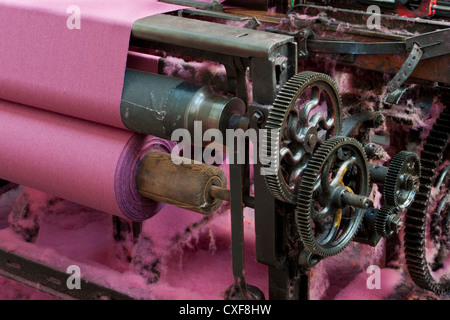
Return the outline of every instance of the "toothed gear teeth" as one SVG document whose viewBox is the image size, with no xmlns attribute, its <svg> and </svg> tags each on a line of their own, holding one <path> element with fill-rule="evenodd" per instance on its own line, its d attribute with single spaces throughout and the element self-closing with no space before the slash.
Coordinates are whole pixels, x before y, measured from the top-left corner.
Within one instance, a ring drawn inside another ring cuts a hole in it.
<svg viewBox="0 0 450 320">
<path fill-rule="evenodd" d="M 422 288 L 433 292 L 439 295 L 450 290 L 450 285 L 441 283 L 434 279 L 430 271 L 426 257 L 426 233 L 428 213 L 428 209 L 431 193 L 431 188 L 436 176 L 436 172 L 449 145 L 450 137 L 449 126 L 450 128 L 450 97 L 444 93 L 441 97 L 446 106 L 434 125 L 431 130 L 425 142 L 423 151 L 421 153 L 421 163 L 422 167 L 420 179 L 420 185 L 415 199 L 409 208 L 405 215 L 405 237 L 404 237 L 406 265 L 409 273 L 415 284 Z"/>
<path fill-rule="evenodd" d="M 295 212 L 298 230 L 302 242 L 307 249 L 314 253 L 324 257 L 335 255 L 343 251 L 355 236 L 361 224 L 364 211 L 364 209 L 355 209 L 346 229 L 341 233 L 335 235 L 339 238 L 324 244 L 319 242 L 316 238 L 311 222 L 315 201 L 315 189 L 318 178 L 323 174 L 329 175 L 329 172 L 322 172 L 328 159 L 336 154 L 339 149 L 343 147 L 351 148 L 359 158 L 361 169 L 360 188 L 363 195 L 368 195 L 370 189 L 369 184 L 370 179 L 369 174 L 368 161 L 363 148 L 359 142 L 354 139 L 346 137 L 334 137 L 325 141 L 312 156 L 303 174 L 303 177 L 298 187 L 297 204 Z"/>
<path fill-rule="evenodd" d="M 397 207 L 400 211 L 404 211 L 413 201 L 418 188 L 415 186 L 408 187 L 403 185 L 402 178 L 405 174 L 413 176 L 415 179 L 419 180 L 420 174 L 420 168 L 421 164 L 420 159 L 417 154 L 405 151 L 401 151 L 393 158 L 389 167 L 384 184 L 384 199 L 387 205 Z M 413 163 L 413 169 L 407 167 Z"/>
<path fill-rule="evenodd" d="M 315 86 L 320 86 L 322 90 L 325 90 L 329 96 L 329 102 L 333 104 L 332 106 L 335 118 L 335 122 L 332 127 L 335 132 L 327 132 L 328 136 L 339 135 L 342 129 L 342 102 L 337 85 L 332 78 L 327 75 L 320 73 L 306 71 L 297 74 L 287 81 L 276 97 L 275 101 L 269 112 L 265 127 L 266 131 L 263 135 L 263 140 L 266 145 L 269 152 L 276 152 L 275 157 L 271 157 L 271 170 L 268 166 L 262 167 L 269 170 L 265 172 L 265 181 L 268 188 L 274 197 L 282 201 L 294 204 L 296 203 L 296 190 L 295 186 L 290 186 L 283 175 L 288 164 L 283 163 L 280 152 L 283 147 L 285 137 L 283 135 L 288 118 L 290 112 L 297 108 L 297 99 L 307 90 Z M 291 167 L 297 169 L 301 164 L 297 163 Z M 301 157 L 309 157 L 308 153 L 304 152 Z M 272 131 L 276 134 L 272 138 Z M 298 148 L 305 148 L 304 144 Z"/>
<path fill-rule="evenodd" d="M 383 205 L 378 211 L 376 217 L 375 216 L 374 228 L 378 235 L 379 235 L 386 238 L 392 235 L 395 232 L 390 228 L 388 227 L 389 217 L 398 213 L 398 209 L 394 207 L 387 205 Z"/>
</svg>

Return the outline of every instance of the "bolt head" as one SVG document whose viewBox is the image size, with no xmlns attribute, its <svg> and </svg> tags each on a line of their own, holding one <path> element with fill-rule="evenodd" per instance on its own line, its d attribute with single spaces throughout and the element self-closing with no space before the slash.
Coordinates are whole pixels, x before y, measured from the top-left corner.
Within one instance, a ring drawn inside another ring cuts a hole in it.
<svg viewBox="0 0 450 320">
<path fill-rule="evenodd" d="M 252 120 L 258 123 L 261 123 L 263 120 L 264 116 L 260 110 L 256 110 L 252 115 Z"/>
<path fill-rule="evenodd" d="M 400 216 L 396 214 L 392 214 L 394 215 L 390 215 L 388 221 L 389 221 L 388 224 L 389 229 L 396 233 L 398 233 L 402 227 L 404 225 Z"/>
<path fill-rule="evenodd" d="M 313 148 L 316 146 L 317 142 L 317 136 L 314 134 L 309 134 L 307 137 L 307 141 L 310 147 Z"/>
</svg>

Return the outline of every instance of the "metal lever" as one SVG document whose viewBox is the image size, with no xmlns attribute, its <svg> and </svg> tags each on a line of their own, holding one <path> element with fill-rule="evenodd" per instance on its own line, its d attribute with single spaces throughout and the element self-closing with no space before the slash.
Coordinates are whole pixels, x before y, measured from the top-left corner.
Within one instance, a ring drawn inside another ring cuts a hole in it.
<svg viewBox="0 0 450 320">
<path fill-rule="evenodd" d="M 388 95 L 385 101 L 392 104 L 397 104 L 402 96 L 406 89 L 401 87 L 404 83 L 409 77 L 412 73 L 422 57 L 424 52 L 415 42 L 413 47 L 408 57 L 398 72 L 391 81 L 387 84 L 387 93 Z"/>
<path fill-rule="evenodd" d="M 232 267 L 234 279 L 234 283 L 226 290 L 225 298 L 229 300 L 264 300 L 264 295 L 261 290 L 254 286 L 246 284 L 245 273 L 244 244 L 244 229 L 243 220 L 244 194 L 243 190 L 245 174 L 245 165 L 241 164 L 230 164 L 230 171 L 231 201 L 231 221 L 232 255 Z M 236 157 L 236 149 L 234 152 Z"/>
</svg>

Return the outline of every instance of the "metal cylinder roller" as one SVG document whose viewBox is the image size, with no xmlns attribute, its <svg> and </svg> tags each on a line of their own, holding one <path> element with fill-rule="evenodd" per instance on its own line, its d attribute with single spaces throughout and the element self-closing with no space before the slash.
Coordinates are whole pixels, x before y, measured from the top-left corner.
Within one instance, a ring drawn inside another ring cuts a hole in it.
<svg viewBox="0 0 450 320">
<path fill-rule="evenodd" d="M 212 87 L 185 81 L 180 79 L 128 69 L 126 71 L 121 103 L 121 117 L 125 126 L 132 131 L 155 136 L 165 139 L 170 139 L 174 130 L 182 128 L 187 129 L 192 135 L 194 131 L 194 121 L 202 121 L 202 133 L 209 129 L 219 129 L 224 133 L 232 116 L 245 114 L 246 105 L 241 99 L 234 97 L 227 97 L 213 91 Z"/>
<path fill-rule="evenodd" d="M 227 182 L 224 172 L 219 168 L 211 165 L 199 164 L 182 163 L 178 165 L 173 162 L 171 155 L 159 152 L 151 152 L 142 162 L 136 178 L 136 183 L 138 191 L 143 197 L 203 214 L 210 214 L 217 210 L 223 201 L 220 199 L 229 197 L 229 190 L 226 189 Z"/>
</svg>

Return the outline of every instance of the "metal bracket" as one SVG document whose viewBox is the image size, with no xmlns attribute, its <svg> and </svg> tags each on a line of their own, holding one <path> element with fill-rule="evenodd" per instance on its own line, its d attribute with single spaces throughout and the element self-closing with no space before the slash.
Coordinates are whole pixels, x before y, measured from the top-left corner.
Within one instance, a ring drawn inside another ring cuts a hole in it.
<svg viewBox="0 0 450 320">
<path fill-rule="evenodd" d="M 343 122 L 342 136 L 350 137 L 355 128 L 359 126 L 360 124 L 365 123 L 369 125 L 369 127 L 373 127 L 375 128 L 383 124 L 385 120 L 383 115 L 381 113 L 369 111 L 365 111 L 358 113 L 349 117 L 345 118 Z"/>
<path fill-rule="evenodd" d="M 406 91 L 406 88 L 400 88 L 404 83 L 410 76 L 421 59 L 424 53 L 422 49 L 415 43 L 408 57 L 398 72 L 394 77 L 387 85 L 387 97 L 385 101 L 392 104 L 397 104 L 405 91 Z"/>
<path fill-rule="evenodd" d="M 307 44 L 309 43 L 308 39 L 314 38 L 314 32 L 310 29 L 306 28 L 299 31 L 294 31 L 296 32 L 291 31 L 281 30 L 274 28 L 268 28 L 264 31 L 275 33 L 291 36 L 295 38 L 298 44 L 298 54 L 300 58 L 306 58 L 308 55 L 308 48 Z"/>
<path fill-rule="evenodd" d="M 450 37 L 450 28 L 446 28 L 448 29 L 439 30 L 422 34 L 420 35 L 411 37 L 405 40 L 406 48 L 409 52 L 413 49 L 414 45 L 418 45 L 424 52 L 421 60 L 429 58 L 443 55 L 450 54 L 450 42 L 448 41 Z"/>
<path fill-rule="evenodd" d="M 296 36 L 296 38 L 298 41 L 298 47 L 299 57 L 302 58 L 306 58 L 308 55 L 308 48 L 307 43 L 308 45 L 308 39 L 314 36 L 314 34 L 312 30 L 308 29 L 304 29 L 304 30 L 299 31 Z"/>
</svg>

